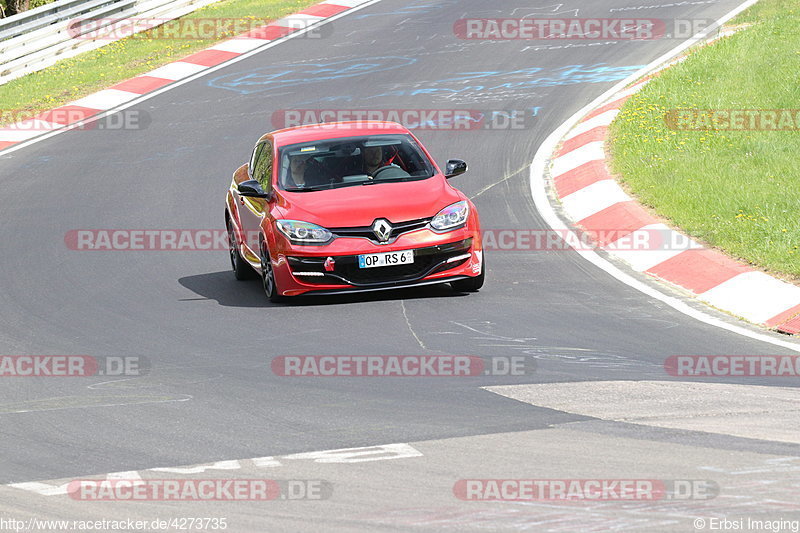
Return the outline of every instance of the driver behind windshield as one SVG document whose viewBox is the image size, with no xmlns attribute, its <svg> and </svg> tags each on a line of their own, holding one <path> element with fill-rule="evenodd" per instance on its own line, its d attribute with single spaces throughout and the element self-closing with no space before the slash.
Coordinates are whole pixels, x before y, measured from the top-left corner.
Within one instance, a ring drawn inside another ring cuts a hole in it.
<svg viewBox="0 0 800 533">
<path fill-rule="evenodd" d="M 367 176 L 370 180 L 374 178 L 379 169 L 389 166 L 397 167 L 392 158 L 387 161 L 383 146 L 366 145 L 362 145 L 357 156 L 346 157 L 339 170 L 339 174 L 343 176 L 352 176 L 361 174 Z"/>
<path fill-rule="evenodd" d="M 308 187 L 312 187 L 329 184 L 332 178 L 331 173 L 309 155 L 294 155 L 290 161 L 290 171 L 289 175 L 291 182 L 289 186 L 301 188 Z"/>
<path fill-rule="evenodd" d="M 366 146 L 362 149 L 363 163 L 363 173 L 369 176 L 373 176 L 376 171 L 387 164 L 384 159 L 382 146 Z"/>
</svg>

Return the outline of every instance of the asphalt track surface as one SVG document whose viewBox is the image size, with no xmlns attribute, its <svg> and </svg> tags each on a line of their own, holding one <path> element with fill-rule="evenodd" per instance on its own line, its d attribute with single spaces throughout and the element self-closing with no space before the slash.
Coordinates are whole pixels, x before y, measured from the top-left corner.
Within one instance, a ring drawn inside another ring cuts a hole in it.
<svg viewBox="0 0 800 533">
<path fill-rule="evenodd" d="M 598 466 L 593 476 L 626 477 L 658 472 L 663 477 L 700 477 L 688 465 L 716 464 L 729 473 L 766 457 L 794 459 L 800 448 L 793 444 L 612 423 L 508 399 L 480 388 L 495 385 L 596 381 L 667 380 L 662 361 L 674 354 L 789 354 L 793 352 L 700 323 L 626 286 L 570 252 L 497 251 L 487 254 L 488 282 L 478 294 L 460 295 L 444 286 L 371 295 L 310 299 L 287 305 L 270 305 L 257 282 L 235 282 L 225 251 L 95 252 L 67 250 L 64 233 L 78 228 L 221 228 L 224 196 L 232 171 L 246 160 L 254 140 L 269 129 L 273 110 L 300 108 L 449 108 L 537 110 L 525 130 L 416 132 L 441 165 L 451 156 L 467 159 L 471 170 L 454 183 L 477 203 L 485 229 L 545 229 L 530 197 L 528 166 L 540 142 L 563 121 L 610 86 L 680 43 L 672 39 L 604 44 L 464 41 L 453 36 L 453 20 L 464 17 L 580 16 L 587 17 L 717 18 L 737 6 L 737 1 L 667 2 L 610 0 L 564 3 L 468 0 L 431 2 L 384 0 L 333 22 L 325 39 L 296 38 L 139 104 L 153 120 L 141 131 L 72 131 L 0 157 L 0 209 L 4 226 L 0 271 L 0 345 L 4 354 L 85 354 L 97 356 L 144 356 L 153 363 L 150 375 L 135 379 L 4 379 L 0 381 L 0 484 L 76 478 L 107 473 L 393 443 L 413 443 L 425 458 L 366 463 L 341 473 L 308 466 L 274 474 L 301 479 L 328 475 L 346 503 L 277 510 L 239 503 L 216 510 L 232 519 L 231 530 L 361 530 L 464 527 L 475 517 L 427 521 L 393 509 L 417 507 L 424 487 L 442 482 L 445 492 L 429 498 L 443 509 L 457 504 L 447 486 L 480 470 L 483 476 L 591 477 L 572 471 L 571 465 Z M 299 379 L 274 376 L 269 363 L 277 355 L 467 354 L 482 357 L 524 355 L 537 361 L 533 376 L 437 379 Z M 5 487 L 0 511 L 78 517 L 87 503 L 55 500 Z M 502 506 L 477 529 L 525 530 L 534 519 Z M 621 529 L 671 529 L 675 522 L 641 523 L 633 519 L 616 524 Z M 788 385 L 772 379 L 747 379 L 746 385 Z M 580 437 L 559 435 L 560 426 L 581 427 Z M 374 65 L 368 73 L 346 76 L 362 62 Z M 153 519 L 159 508 L 138 506 L 136 513 Z M 625 470 L 649 462 L 660 466 L 644 472 Z M 128 513 L 104 503 L 103 516 Z M 549 465 L 549 476 L 529 470 L 533 465 Z M 293 72 L 280 83 L 268 75 L 289 70 Z M 586 530 L 579 523 L 561 530 Z"/>
</svg>

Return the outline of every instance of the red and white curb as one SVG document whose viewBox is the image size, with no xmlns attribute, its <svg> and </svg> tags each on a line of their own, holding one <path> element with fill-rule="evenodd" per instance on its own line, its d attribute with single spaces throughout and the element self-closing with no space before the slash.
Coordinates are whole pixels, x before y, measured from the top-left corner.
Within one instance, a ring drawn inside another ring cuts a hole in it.
<svg viewBox="0 0 800 533">
<path fill-rule="evenodd" d="M 269 24 L 217 44 L 207 49 L 196 52 L 180 60 L 164 65 L 159 68 L 84 97 L 60 107 L 41 113 L 30 119 L 0 128 L 0 151 L 42 135 L 81 123 L 98 114 L 112 109 L 178 81 L 216 66 L 256 49 L 271 41 L 279 39 L 371 1 L 367 0 L 326 0 L 296 14 L 284 17 Z"/>
<path fill-rule="evenodd" d="M 784 282 L 708 248 L 669 228 L 660 220 L 651 215 L 622 189 L 608 170 L 604 146 L 609 127 L 619 113 L 623 104 L 650 80 L 645 80 L 619 92 L 588 114 L 562 138 L 559 149 L 553 154 L 550 170 L 551 185 L 567 216 L 578 226 L 590 232 L 612 236 L 596 244 L 611 255 L 628 263 L 634 271 L 645 273 L 683 289 L 710 305 L 761 325 L 789 334 L 800 334 L 800 287 Z M 633 249 L 629 246 L 613 246 L 621 239 L 630 239 L 640 233 L 645 236 L 655 231 L 663 237 L 661 241 L 686 244 L 674 249 Z"/>
</svg>

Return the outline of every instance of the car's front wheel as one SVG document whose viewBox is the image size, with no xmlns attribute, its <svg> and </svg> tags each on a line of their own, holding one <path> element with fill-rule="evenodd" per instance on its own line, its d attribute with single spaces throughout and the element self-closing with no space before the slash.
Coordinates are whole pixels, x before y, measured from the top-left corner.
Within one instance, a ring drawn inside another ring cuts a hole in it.
<svg viewBox="0 0 800 533">
<path fill-rule="evenodd" d="M 478 276 L 452 282 L 451 281 L 451 286 L 455 291 L 462 292 L 476 292 L 484 285 L 486 267 L 484 258 L 481 265 L 481 272 Z"/>
<path fill-rule="evenodd" d="M 263 286 L 265 293 L 271 302 L 277 303 L 283 300 L 278 289 L 272 264 L 266 244 L 263 240 L 260 245 L 261 277 Z"/>
<path fill-rule="evenodd" d="M 231 221 L 226 221 L 228 235 L 229 253 L 233 271 L 236 279 L 241 281 L 244 280 L 252 279 L 254 275 L 254 272 L 252 268 L 244 259 L 241 255 L 238 248 L 238 243 Z"/>
</svg>

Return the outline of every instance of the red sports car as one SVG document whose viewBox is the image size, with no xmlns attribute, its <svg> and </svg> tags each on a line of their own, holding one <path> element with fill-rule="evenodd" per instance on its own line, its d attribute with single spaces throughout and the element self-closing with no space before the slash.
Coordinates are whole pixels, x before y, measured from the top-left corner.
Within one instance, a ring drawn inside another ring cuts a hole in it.
<svg viewBox="0 0 800 533">
<path fill-rule="evenodd" d="M 262 278 L 264 289 L 271 302 L 298 295 L 369 291 L 447 283 L 460 292 L 475 292 L 483 285 L 485 272 L 478 212 L 470 200 L 446 181 L 468 170 L 465 161 L 449 159 L 444 174 L 415 136 L 400 124 L 385 122 L 342 122 L 321 124 L 278 130 L 260 137 L 249 161 L 235 172 L 227 196 L 225 215 L 233 269 L 237 279 L 246 279 L 256 272 Z"/>
</svg>

